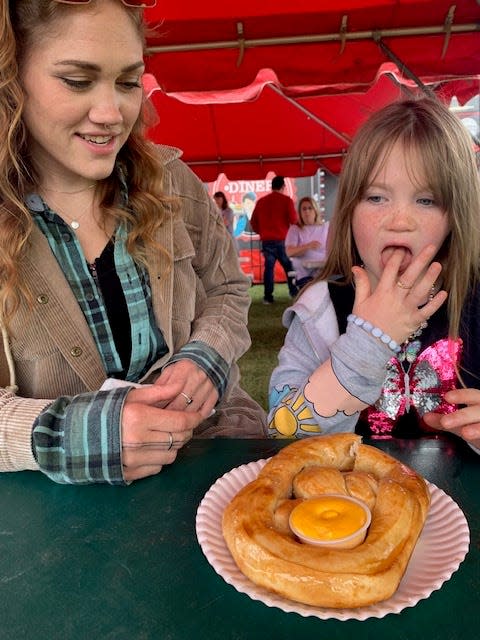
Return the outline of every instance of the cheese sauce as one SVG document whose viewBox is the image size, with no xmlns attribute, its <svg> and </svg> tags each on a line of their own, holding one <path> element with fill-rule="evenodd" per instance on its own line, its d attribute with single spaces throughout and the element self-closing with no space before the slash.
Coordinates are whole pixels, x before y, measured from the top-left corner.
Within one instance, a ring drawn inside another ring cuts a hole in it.
<svg viewBox="0 0 480 640">
<path fill-rule="evenodd" d="M 300 536 L 317 541 L 335 541 L 353 535 L 365 526 L 369 518 L 368 509 L 356 501 L 346 497 L 336 496 L 326 496 L 305 500 L 294 508 L 290 515 L 290 525 L 293 531 Z"/>
</svg>

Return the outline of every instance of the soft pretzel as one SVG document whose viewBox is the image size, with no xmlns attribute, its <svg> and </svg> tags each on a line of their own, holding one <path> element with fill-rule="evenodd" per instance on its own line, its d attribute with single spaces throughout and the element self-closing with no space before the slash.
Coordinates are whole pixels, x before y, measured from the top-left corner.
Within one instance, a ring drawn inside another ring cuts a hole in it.
<svg viewBox="0 0 480 640">
<path fill-rule="evenodd" d="M 316 606 L 337 608 L 366 606 L 389 598 L 397 589 L 426 518 L 430 501 L 428 488 L 425 481 L 411 469 L 374 447 L 362 444 L 360 436 L 353 434 L 336 434 L 329 436 L 309 437 L 290 444 L 269 460 L 254 481 L 243 487 L 227 506 L 223 515 L 223 534 L 230 552 L 242 572 L 255 583 L 292 600 Z M 324 493 L 346 493 L 364 500 L 372 508 L 372 521 L 364 542 L 353 549 L 328 549 L 302 543 L 291 532 L 288 525 L 288 514 L 299 500 Z"/>
</svg>

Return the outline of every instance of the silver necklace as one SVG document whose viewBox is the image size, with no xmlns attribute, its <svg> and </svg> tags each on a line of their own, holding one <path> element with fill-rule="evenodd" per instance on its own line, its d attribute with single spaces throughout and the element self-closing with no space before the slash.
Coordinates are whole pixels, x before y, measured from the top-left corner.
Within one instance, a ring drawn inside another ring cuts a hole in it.
<svg viewBox="0 0 480 640">
<path fill-rule="evenodd" d="M 90 204 L 85 211 L 79 216 L 78 215 L 77 219 L 72 219 L 69 223 L 70 227 L 75 230 L 77 230 L 80 226 L 80 221 L 83 217 L 87 211 L 90 206 Z"/>
<path fill-rule="evenodd" d="M 80 223 L 82 219 L 90 209 L 91 211 L 93 207 L 93 202 L 90 202 L 80 215 L 73 218 L 69 220 L 69 216 L 66 215 L 64 211 L 57 206 L 56 205 L 56 209 L 61 213 L 62 217 L 66 219 L 67 224 L 75 231 L 80 228 Z"/>
<path fill-rule="evenodd" d="M 41 188 L 42 191 L 61 194 L 66 195 L 75 195 L 89 190 L 94 188 L 95 187 L 97 183 L 95 182 L 90 185 L 81 189 L 72 191 L 66 191 L 54 189 L 50 188 L 42 187 Z"/>
<path fill-rule="evenodd" d="M 89 203 L 82 213 L 78 216 L 76 216 L 72 219 L 69 220 L 69 216 L 64 212 L 65 211 L 53 202 L 54 208 L 65 218 L 67 223 L 72 229 L 76 231 L 80 226 L 80 221 L 85 215 L 89 209 L 93 207 L 93 203 Z M 95 181 L 94 183 L 84 188 L 72 191 L 66 191 L 58 190 L 50 188 L 42 187 L 41 191 L 47 192 L 56 193 L 64 195 L 76 195 L 90 190 L 96 187 L 97 183 Z"/>
<path fill-rule="evenodd" d="M 72 218 L 66 214 L 64 210 L 60 207 L 52 200 L 52 208 L 60 214 L 62 218 L 64 218 L 67 224 L 75 231 L 79 229 L 81 221 L 88 211 L 93 209 L 93 201 L 89 202 L 83 211 L 78 215 Z M 73 195 L 76 193 L 80 193 L 92 188 L 96 185 L 91 185 L 93 186 L 87 188 L 76 192 L 62 192 L 58 191 L 57 193 L 63 193 Z"/>
</svg>

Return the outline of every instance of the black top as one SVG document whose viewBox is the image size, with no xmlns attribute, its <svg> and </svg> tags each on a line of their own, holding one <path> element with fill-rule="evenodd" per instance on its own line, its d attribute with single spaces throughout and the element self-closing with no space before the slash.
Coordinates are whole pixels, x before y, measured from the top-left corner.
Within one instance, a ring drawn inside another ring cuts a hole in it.
<svg viewBox="0 0 480 640">
<path fill-rule="evenodd" d="M 124 377 L 128 371 L 131 357 L 131 330 L 128 310 L 123 290 L 114 264 L 114 241 L 109 241 L 99 257 L 93 263 L 88 265 L 102 294 L 116 348 L 118 352 L 124 371 L 118 373 L 115 377 Z"/>
</svg>

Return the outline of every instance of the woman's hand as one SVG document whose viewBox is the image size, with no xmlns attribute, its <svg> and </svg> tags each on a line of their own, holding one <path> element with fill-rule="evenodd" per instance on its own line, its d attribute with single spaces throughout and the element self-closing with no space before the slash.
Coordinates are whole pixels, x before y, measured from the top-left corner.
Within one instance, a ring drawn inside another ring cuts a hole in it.
<svg viewBox="0 0 480 640">
<path fill-rule="evenodd" d="M 430 301 L 430 293 L 441 272 L 442 267 L 439 262 L 432 262 L 436 248 L 432 245 L 428 245 L 415 258 L 404 272 L 400 275 L 399 271 L 405 251 L 400 248 L 394 251 L 386 264 L 377 286 L 372 293 L 367 273 L 360 267 L 353 267 L 356 290 L 353 313 L 379 328 L 400 344 L 419 328 L 422 323 L 426 322 L 445 301 L 447 297 L 447 291 L 438 291 Z"/>
<path fill-rule="evenodd" d="M 210 416 L 218 400 L 218 392 L 210 379 L 203 370 L 199 367 L 191 360 L 184 359 L 167 366 L 156 380 L 155 385 L 167 385 L 175 384 L 178 388 L 178 394 L 165 405 L 166 409 L 178 411 L 197 411 L 201 413 L 204 419 Z"/>
<path fill-rule="evenodd" d="M 305 254 L 309 250 L 313 250 L 322 248 L 322 243 L 317 240 L 313 240 L 307 243 L 299 245 L 289 245 L 285 247 L 286 253 L 288 257 L 292 257 L 301 256 Z"/>
<path fill-rule="evenodd" d="M 176 411 L 165 408 L 178 395 L 180 388 L 178 384 L 162 385 L 163 386 L 152 385 L 134 389 L 127 394 L 122 414 L 122 458 L 124 479 L 129 482 L 141 478 L 159 473 L 163 465 L 173 463 L 180 448 L 191 439 L 193 431 L 205 417 L 198 411 Z"/>
<path fill-rule="evenodd" d="M 431 428 L 453 432 L 474 446 L 480 449 L 480 390 L 476 389 L 467 389 L 463 388 L 453 390 L 446 392 L 444 398 L 448 403 L 460 405 L 454 413 L 446 414 L 441 414 L 433 412 L 429 412 L 423 416 L 425 423 Z"/>
</svg>

